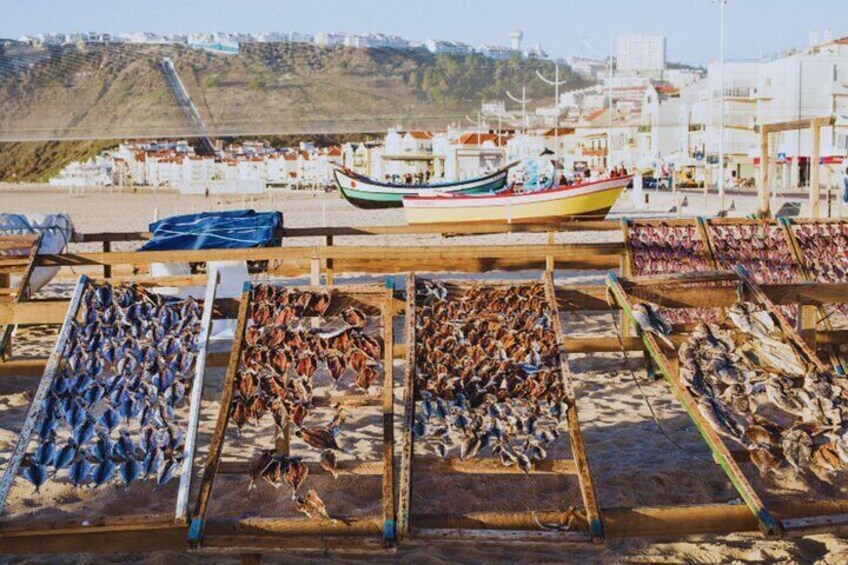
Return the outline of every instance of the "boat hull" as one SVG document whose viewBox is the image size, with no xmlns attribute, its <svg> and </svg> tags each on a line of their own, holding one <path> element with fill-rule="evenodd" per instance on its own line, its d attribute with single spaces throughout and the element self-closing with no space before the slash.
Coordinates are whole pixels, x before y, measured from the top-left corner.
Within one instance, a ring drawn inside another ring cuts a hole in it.
<svg viewBox="0 0 848 565">
<path fill-rule="evenodd" d="M 446 223 L 461 223 L 465 224 L 486 222 L 523 223 L 551 223 L 569 219 L 600 219 L 606 216 L 630 180 L 626 178 L 612 179 L 579 186 L 565 187 L 543 192 L 513 195 L 441 197 L 406 197 L 403 201 L 408 223 L 413 224 Z"/>
<path fill-rule="evenodd" d="M 371 181 L 366 178 L 353 176 L 339 169 L 334 170 L 336 183 L 344 198 L 357 207 L 365 209 L 378 209 L 402 207 L 404 197 L 435 191 L 447 194 L 484 194 L 493 193 L 503 188 L 507 181 L 508 167 L 489 175 L 461 182 L 436 185 L 414 186 L 388 185 Z"/>
</svg>

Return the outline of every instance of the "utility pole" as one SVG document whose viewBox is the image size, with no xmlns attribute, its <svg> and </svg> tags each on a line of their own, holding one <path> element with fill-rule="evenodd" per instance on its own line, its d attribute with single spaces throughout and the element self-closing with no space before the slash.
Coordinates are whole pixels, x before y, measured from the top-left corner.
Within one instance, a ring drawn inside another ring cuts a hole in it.
<svg viewBox="0 0 848 565">
<path fill-rule="evenodd" d="M 609 78 L 608 79 L 608 107 L 608 131 L 607 162 L 606 160 L 607 170 L 611 170 L 612 166 L 611 158 L 613 129 L 613 111 L 614 109 L 613 100 L 613 38 L 610 34 L 609 46 L 608 65 Z"/>
<path fill-rule="evenodd" d="M 554 179 L 558 178 L 558 169 L 560 165 L 559 158 L 558 130 L 559 122 L 559 86 L 566 84 L 567 80 L 560 81 L 559 76 L 559 68 L 558 64 L 555 64 L 555 76 L 553 80 L 551 80 L 545 77 L 537 70 L 536 71 L 537 76 L 545 83 L 554 86 L 555 92 L 555 101 L 554 105 L 555 115 L 554 142 L 555 140 L 555 162 Z"/>
<path fill-rule="evenodd" d="M 511 95 L 509 91 L 505 91 L 508 98 L 517 103 L 521 104 L 522 110 L 522 133 L 526 133 L 527 125 L 526 111 L 526 107 L 527 103 L 533 101 L 526 98 L 526 86 L 522 86 L 522 95 L 521 99 Z"/>
</svg>

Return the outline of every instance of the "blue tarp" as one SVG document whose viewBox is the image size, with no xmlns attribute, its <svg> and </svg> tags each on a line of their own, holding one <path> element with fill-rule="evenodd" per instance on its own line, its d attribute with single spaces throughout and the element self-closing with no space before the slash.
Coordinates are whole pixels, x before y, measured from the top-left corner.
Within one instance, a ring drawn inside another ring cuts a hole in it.
<svg viewBox="0 0 848 565">
<path fill-rule="evenodd" d="M 238 210 L 240 211 L 216 212 L 172 216 L 150 224 L 150 230 L 154 235 L 139 251 L 217 249 L 247 248 L 280 244 L 277 231 L 284 225 L 281 212 L 267 212 L 259 213 L 252 210 Z"/>
</svg>

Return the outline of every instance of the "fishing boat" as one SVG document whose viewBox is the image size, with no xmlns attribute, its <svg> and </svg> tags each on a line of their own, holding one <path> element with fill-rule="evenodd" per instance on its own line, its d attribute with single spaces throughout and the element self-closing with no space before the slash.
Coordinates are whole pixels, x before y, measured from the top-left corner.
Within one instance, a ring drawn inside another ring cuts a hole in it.
<svg viewBox="0 0 848 565">
<path fill-rule="evenodd" d="M 440 193 L 425 194 L 403 198 L 408 224 L 501 222 L 512 223 L 549 223 L 569 219 L 602 219 L 616 202 L 620 194 L 631 181 L 632 175 L 610 179 L 605 179 L 576 185 L 562 186 L 546 190 L 521 193 L 507 191 L 492 195 L 451 195 Z"/>
<path fill-rule="evenodd" d="M 506 185 L 509 169 L 518 163 L 514 162 L 491 173 L 476 178 L 459 181 L 416 185 L 382 183 L 340 167 L 334 169 L 335 181 L 344 198 L 356 207 L 366 209 L 376 209 L 401 207 L 404 197 L 417 195 L 424 191 L 437 191 L 444 194 L 480 194 L 493 193 L 501 189 Z"/>
</svg>

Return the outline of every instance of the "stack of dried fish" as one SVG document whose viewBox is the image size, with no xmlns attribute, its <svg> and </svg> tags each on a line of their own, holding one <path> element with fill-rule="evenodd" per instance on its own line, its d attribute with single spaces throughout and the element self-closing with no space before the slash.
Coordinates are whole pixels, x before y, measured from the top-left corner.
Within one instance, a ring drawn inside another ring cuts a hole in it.
<svg viewBox="0 0 848 565">
<path fill-rule="evenodd" d="M 117 286 L 88 284 L 84 290 L 78 315 L 70 325 L 60 367 L 42 408 L 42 414 L 37 424 L 38 441 L 33 450 L 25 455 L 22 470 L 24 476 L 38 489 L 48 478 L 66 476 L 74 486 L 101 486 L 117 474 L 128 485 L 136 480 L 151 477 L 161 484 L 170 480 L 183 456 L 183 433 L 175 411 L 185 405 L 193 371 L 202 307 L 194 299 L 178 300 L 163 297 L 138 286 Z"/>
<path fill-rule="evenodd" d="M 726 225 L 710 223 L 708 228 L 719 269 L 732 269 L 741 264 L 745 266 L 760 284 L 786 284 L 794 282 L 799 278 L 800 274 L 784 230 L 778 225 L 769 223 L 733 224 Z"/>
<path fill-rule="evenodd" d="M 710 270 L 706 255 L 705 247 L 694 224 L 688 225 L 646 224 L 636 223 L 629 228 L 632 263 L 632 273 L 635 277 L 674 274 L 705 272 Z M 717 308 L 696 308 L 674 309 L 658 308 L 669 322 L 675 324 L 692 323 L 696 321 L 717 321 L 721 316 Z"/>
<path fill-rule="evenodd" d="M 634 276 L 647 276 L 708 271 L 709 269 L 705 254 L 705 249 L 695 225 L 678 225 L 672 226 L 660 224 L 654 225 L 635 224 L 629 228 Z"/>
<path fill-rule="evenodd" d="M 337 387 L 350 379 L 357 388 L 367 393 L 383 373 L 381 361 L 383 350 L 381 342 L 365 332 L 368 321 L 366 314 L 354 306 L 343 308 L 333 317 L 326 316 L 331 304 L 331 295 L 326 292 L 303 290 L 272 285 L 258 285 L 253 288 L 249 324 L 246 330 L 231 408 L 233 421 L 240 430 L 248 423 L 260 424 L 264 415 L 271 413 L 277 434 L 281 434 L 291 423 L 295 429 L 294 434 L 310 447 L 320 452 L 319 464 L 335 476 L 336 462 L 335 452 L 344 450 L 340 435 L 345 416 L 339 411 L 328 424 L 310 427 L 305 423 L 313 407 L 314 377 L 320 372 L 325 372 Z M 286 484 L 297 502 L 297 491 L 309 472 L 302 458 L 265 450 L 255 459 L 251 475 L 251 485 L 260 477 L 276 487 Z M 304 514 L 318 496 L 310 494 L 302 502 Z"/>
<path fill-rule="evenodd" d="M 546 445 L 557 438 L 566 426 L 567 399 L 564 388 L 550 310 L 542 285 L 449 287 L 425 279 L 417 286 L 416 309 L 416 367 L 415 376 L 416 406 L 413 432 L 418 439 L 442 458 L 450 457 L 457 446 L 459 458 L 473 458 L 487 449 L 505 465 L 517 465 L 528 473 L 534 461 L 546 458 Z"/>
<path fill-rule="evenodd" d="M 783 338 L 770 315 L 752 303 L 739 303 L 727 310 L 735 329 L 725 329 L 713 324 L 700 324 L 679 351 L 680 377 L 697 400 L 701 413 L 719 433 L 735 440 L 747 448 L 751 459 L 763 475 L 781 474 L 790 468 L 801 473 L 810 470 L 824 476 L 848 464 L 848 404 L 842 388 L 836 385 L 832 375 L 820 372 L 797 351 L 793 344 Z"/>
<path fill-rule="evenodd" d="M 807 223 L 794 226 L 794 233 L 805 260 L 806 266 L 814 280 L 821 282 L 848 283 L 848 222 L 821 222 L 819 223 Z M 848 304 L 840 304 L 835 306 L 841 314 L 848 316 Z"/>
</svg>

